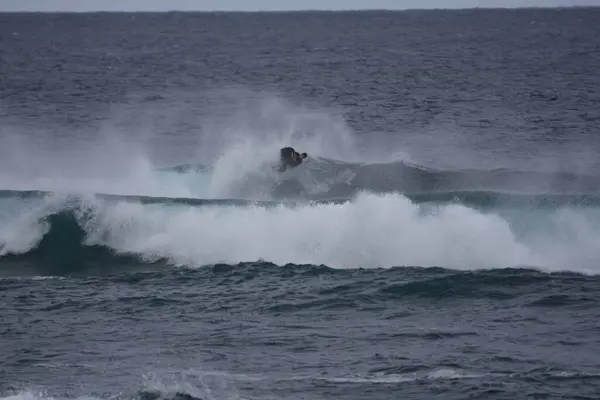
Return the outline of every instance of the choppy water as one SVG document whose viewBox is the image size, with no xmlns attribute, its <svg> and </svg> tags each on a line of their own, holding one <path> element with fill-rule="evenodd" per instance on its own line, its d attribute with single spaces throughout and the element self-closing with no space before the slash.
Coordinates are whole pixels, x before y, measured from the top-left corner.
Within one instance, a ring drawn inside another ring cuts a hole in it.
<svg viewBox="0 0 600 400">
<path fill-rule="evenodd" d="M 3 400 L 88 398 L 101 399 L 431 399 L 597 398 L 600 391 L 599 301 L 600 177 L 597 153 L 600 148 L 600 9 L 244 14 L 2 14 L 0 18 L 0 394 Z M 278 149 L 285 144 L 310 153 L 305 165 L 284 174 L 276 173 Z"/>
</svg>

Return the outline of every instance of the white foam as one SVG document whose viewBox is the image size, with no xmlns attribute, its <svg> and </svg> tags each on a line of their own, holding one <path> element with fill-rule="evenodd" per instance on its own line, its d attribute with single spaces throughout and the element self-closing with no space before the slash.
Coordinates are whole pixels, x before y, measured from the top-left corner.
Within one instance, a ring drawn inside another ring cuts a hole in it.
<svg viewBox="0 0 600 400">
<path fill-rule="evenodd" d="M 49 214 L 57 211 L 64 207 L 64 199 L 55 197 L 51 197 L 41 202 L 37 200 L 26 200 L 15 198 L 6 198 L 0 200 L 0 256 L 11 254 L 20 254 L 26 252 L 37 246 L 42 237 L 49 231 L 50 225 L 43 219 Z"/>
<path fill-rule="evenodd" d="M 398 194 L 378 195 L 363 193 L 345 204 L 321 204 L 272 207 L 194 206 L 138 203 L 92 198 L 83 199 L 84 209 L 74 208 L 87 237 L 86 244 L 101 244 L 124 254 L 136 254 L 148 261 L 163 259 L 180 266 L 198 267 L 218 263 L 232 264 L 262 260 L 280 265 L 291 263 L 325 265 L 335 268 L 386 268 L 400 266 L 442 267 L 465 270 L 516 267 L 532 267 L 547 271 L 566 270 L 591 274 L 600 273 L 596 260 L 600 258 L 600 248 L 594 244 L 600 240 L 600 210 L 588 209 L 568 209 L 537 211 L 535 217 L 524 211 L 531 220 L 527 221 L 519 213 L 510 216 L 478 211 L 462 205 L 419 205 Z M 59 210 L 73 207 L 58 195 L 8 207 L 8 199 L 4 199 L 0 205 L 0 255 L 11 253 L 24 253 L 34 248 L 50 228 L 43 217 Z"/>
<path fill-rule="evenodd" d="M 423 380 L 451 380 L 477 378 L 482 378 L 483 374 L 468 373 L 453 369 L 442 368 L 426 373 L 385 374 L 372 374 L 355 376 L 333 377 L 316 377 L 316 379 L 339 383 L 380 384 L 387 384 L 413 382 Z"/>
<path fill-rule="evenodd" d="M 121 252 L 130 252 L 142 255 L 150 260 L 164 257 L 179 265 L 196 266 L 218 263 L 235 263 L 262 259 L 282 265 L 288 263 L 324 264 L 336 268 L 411 266 L 439 266 L 464 269 L 483 268 L 498 268 L 533 262 L 536 258 L 525 245 L 518 243 L 507 222 L 497 216 L 483 214 L 462 206 L 443 206 L 428 215 L 403 196 L 362 194 L 353 201 L 345 204 L 307 205 L 292 209 L 283 206 L 271 209 L 256 207 L 204 207 L 200 208 L 101 202 L 95 206 L 99 216 L 85 228 L 90 234 L 90 243 L 107 245 Z"/>
<path fill-rule="evenodd" d="M 23 391 L 18 393 L 6 396 L 7 397 L 0 397 L 0 400 L 53 400 L 56 398 L 52 397 L 46 396 L 42 393 L 38 393 L 31 391 Z"/>
<path fill-rule="evenodd" d="M 143 379 L 145 389 L 165 394 L 172 394 L 178 392 L 182 392 L 201 399 L 215 400 L 228 399 L 241 399 L 231 375 L 226 373 L 207 373 L 199 371 L 192 372 L 170 373 L 151 373 L 144 375 Z"/>
<path fill-rule="evenodd" d="M 51 396 L 41 391 L 24 390 L 4 397 L 0 397 L 0 400 L 64 400 L 68 399 L 73 400 L 102 400 L 101 398 L 92 396 L 85 395 L 79 396 L 73 399 L 66 396 L 62 397 Z"/>
</svg>

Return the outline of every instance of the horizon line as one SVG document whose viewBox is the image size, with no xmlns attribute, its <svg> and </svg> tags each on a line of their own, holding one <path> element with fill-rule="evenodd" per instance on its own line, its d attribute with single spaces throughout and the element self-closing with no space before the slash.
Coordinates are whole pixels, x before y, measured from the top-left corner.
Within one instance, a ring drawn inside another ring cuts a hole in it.
<svg viewBox="0 0 600 400">
<path fill-rule="evenodd" d="M 370 8 L 350 9 L 303 9 L 281 10 L 270 9 L 260 10 L 204 10 L 182 9 L 144 9 L 140 10 L 130 9 L 117 9 L 65 10 L 55 9 L 57 10 L 0 10 L 0 14 L 5 13 L 31 13 L 33 14 L 46 13 L 50 14 L 63 13 L 84 14 L 89 13 L 249 13 L 333 13 L 340 12 L 344 13 L 353 12 L 379 12 L 383 11 L 388 12 L 425 11 L 450 11 L 483 10 L 489 11 L 498 10 L 542 10 L 573 9 L 600 8 L 600 5 L 559 5 L 557 6 L 497 6 L 457 7 L 406 8 L 402 9 Z"/>
</svg>

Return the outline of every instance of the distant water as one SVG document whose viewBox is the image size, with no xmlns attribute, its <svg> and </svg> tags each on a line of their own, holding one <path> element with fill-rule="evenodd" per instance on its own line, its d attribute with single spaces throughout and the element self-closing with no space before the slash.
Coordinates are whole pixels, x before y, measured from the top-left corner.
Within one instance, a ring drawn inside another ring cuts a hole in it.
<svg viewBox="0 0 600 400">
<path fill-rule="evenodd" d="M 320 399 L 597 399 L 600 392 L 600 157 L 600 8 L 379 12 L 0 14 L 0 400 L 116 399 L 121 400 Z M 310 155 L 303 166 L 282 174 L 277 172 L 278 148 L 289 144 Z"/>
</svg>

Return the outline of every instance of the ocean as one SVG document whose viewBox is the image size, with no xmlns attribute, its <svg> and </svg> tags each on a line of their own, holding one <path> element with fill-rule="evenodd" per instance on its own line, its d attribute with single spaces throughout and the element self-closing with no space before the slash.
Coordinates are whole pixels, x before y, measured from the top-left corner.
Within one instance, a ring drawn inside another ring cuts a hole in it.
<svg viewBox="0 0 600 400">
<path fill-rule="evenodd" d="M 1 13 L 0 21 L 0 400 L 464 399 L 600 399 L 600 8 L 553 9 L 250 13 Z M 288 145 L 309 156 L 299 167 L 279 173 L 279 149 Z"/>
</svg>

